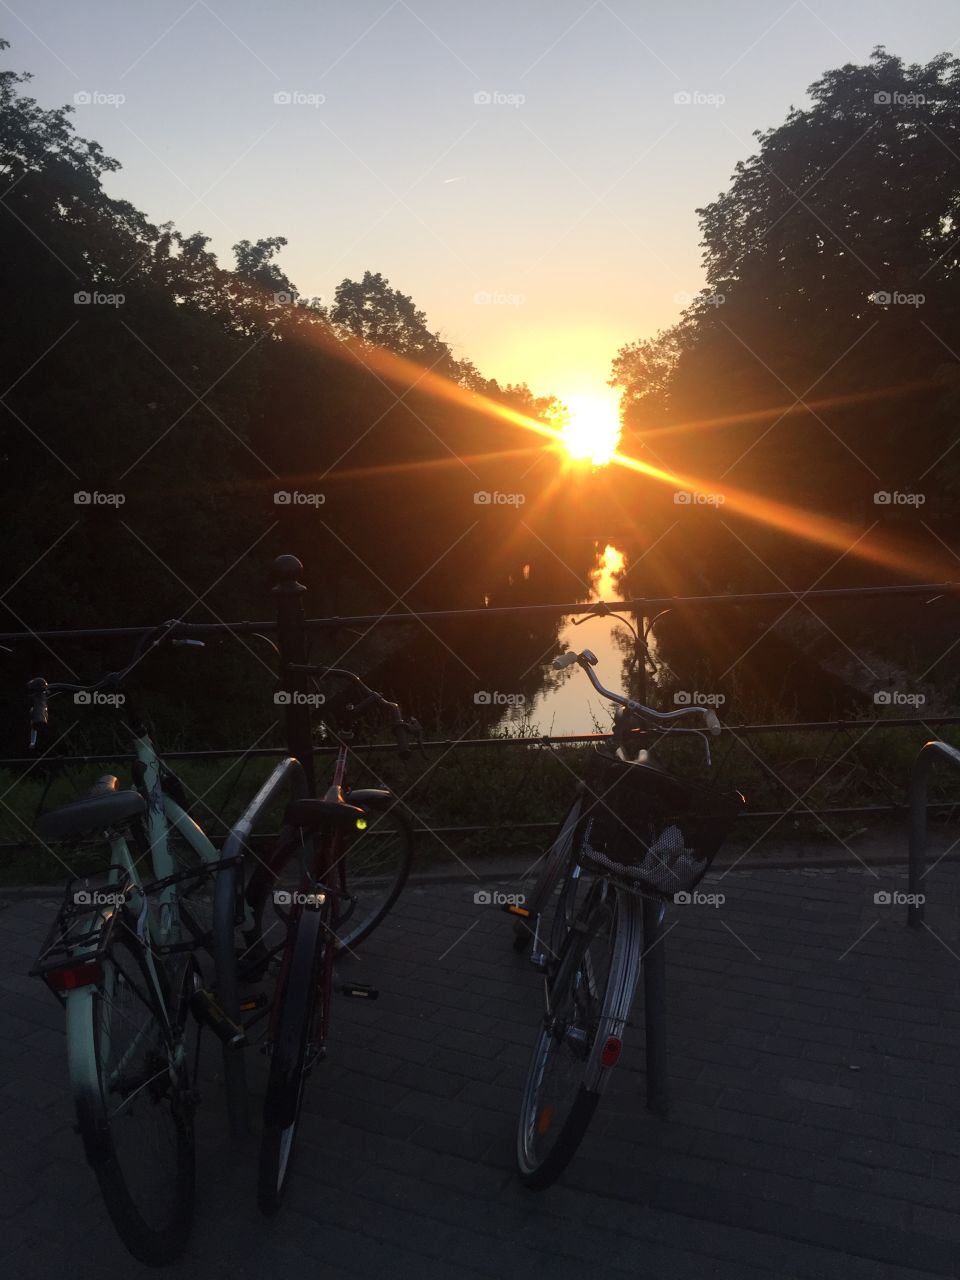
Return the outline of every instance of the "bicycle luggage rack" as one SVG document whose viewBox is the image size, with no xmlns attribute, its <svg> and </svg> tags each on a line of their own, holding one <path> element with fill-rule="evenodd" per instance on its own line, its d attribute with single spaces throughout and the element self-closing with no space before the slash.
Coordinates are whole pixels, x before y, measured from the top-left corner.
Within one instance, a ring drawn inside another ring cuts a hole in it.
<svg viewBox="0 0 960 1280">
<path fill-rule="evenodd" d="M 64 896 L 29 976 L 41 978 L 61 1004 L 65 1003 L 67 987 L 54 986 L 49 975 L 76 965 L 89 965 L 94 969 L 99 966 L 111 940 L 117 920 L 132 888 L 127 867 L 112 865 L 93 874 L 72 877 L 65 885 Z M 117 872 L 124 878 L 112 881 L 105 877 Z M 113 901 L 96 901 L 98 895 Z M 100 880 L 100 884 L 90 887 L 93 879 Z"/>
</svg>

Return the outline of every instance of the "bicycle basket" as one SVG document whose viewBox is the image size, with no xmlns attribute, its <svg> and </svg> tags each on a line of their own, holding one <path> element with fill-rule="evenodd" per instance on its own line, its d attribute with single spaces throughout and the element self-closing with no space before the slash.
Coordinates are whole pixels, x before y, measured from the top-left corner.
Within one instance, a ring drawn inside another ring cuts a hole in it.
<svg viewBox="0 0 960 1280">
<path fill-rule="evenodd" d="M 743 808 L 745 799 L 737 792 L 721 793 L 648 764 L 627 761 L 606 750 L 598 750 L 587 773 L 585 802 L 581 831 L 581 862 L 595 873 L 623 880 L 638 891 L 671 900 L 678 892 L 688 892 L 700 882 Z"/>
</svg>

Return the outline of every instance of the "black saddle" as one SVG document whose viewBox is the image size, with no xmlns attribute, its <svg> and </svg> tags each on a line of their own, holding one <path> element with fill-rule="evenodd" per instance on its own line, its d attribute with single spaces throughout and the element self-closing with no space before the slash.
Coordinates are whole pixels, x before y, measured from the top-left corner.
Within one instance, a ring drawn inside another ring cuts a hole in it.
<svg viewBox="0 0 960 1280">
<path fill-rule="evenodd" d="M 119 790 L 118 778 L 105 774 L 83 795 L 76 800 L 42 814 L 34 825 L 35 832 L 42 840 L 55 841 L 112 827 L 120 826 L 145 813 L 147 805 L 137 790 Z"/>
<path fill-rule="evenodd" d="M 289 805 L 284 816 L 284 824 L 315 831 L 325 825 L 355 828 L 359 819 L 364 819 L 368 816 L 366 810 L 342 801 L 329 801 L 321 799 L 305 798 L 293 802 Z"/>
</svg>

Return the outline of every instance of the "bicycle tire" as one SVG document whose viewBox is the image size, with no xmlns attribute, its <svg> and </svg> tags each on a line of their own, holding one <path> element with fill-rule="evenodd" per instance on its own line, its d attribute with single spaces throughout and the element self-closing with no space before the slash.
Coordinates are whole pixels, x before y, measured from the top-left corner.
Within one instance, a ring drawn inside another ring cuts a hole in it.
<svg viewBox="0 0 960 1280">
<path fill-rule="evenodd" d="M 192 959 L 185 963 L 179 983 L 169 984 L 164 969 L 157 967 L 174 1030 L 168 1029 L 151 983 L 142 944 L 130 934 L 113 943 L 103 961 L 103 984 L 70 992 L 67 1003 L 68 1062 L 79 1131 L 113 1225 L 129 1252 L 146 1266 L 163 1266 L 179 1257 L 186 1245 L 193 1222 L 195 1187 L 195 1148 L 189 1052 L 185 1042 L 190 1021 L 189 1006 L 195 971 Z M 165 1202 L 156 1200 L 154 1187 L 141 1196 L 133 1188 L 149 1172 L 151 1147 L 147 1137 L 150 1127 L 167 1132 L 166 1143 L 172 1142 L 169 1169 L 160 1173 L 169 1182 Z M 111 1053 L 119 1054 L 120 1032 L 111 1033 L 112 1026 L 125 1027 L 132 1016 L 140 1019 L 141 1032 L 133 1038 L 145 1047 L 141 1071 L 146 1079 L 136 1087 L 128 1073 L 130 1058 L 120 1054 L 118 1068 L 111 1067 Z M 136 1125 L 138 1114 L 156 1123 Z M 114 1078 L 121 1065 L 125 1074 Z"/>
<path fill-rule="evenodd" d="M 288 934 L 288 953 L 276 995 L 276 1018 L 268 1082 L 263 1107 L 263 1120 L 258 1169 L 258 1205 L 262 1213 L 270 1217 L 279 1209 L 289 1182 L 298 1131 L 311 1039 L 323 993 L 318 987 L 323 949 L 323 934 L 329 907 L 318 910 L 299 909 Z"/>
<path fill-rule="evenodd" d="M 581 1078 L 560 1116 L 545 1084 L 550 1064 L 571 1065 L 573 1080 L 588 1076 L 595 1045 L 610 1022 L 611 994 L 617 983 L 617 915 L 610 899 L 595 901 L 592 893 L 580 917 L 580 927 L 570 930 L 549 992 L 553 1013 L 545 1017 L 534 1046 L 524 1088 L 517 1133 L 517 1163 L 520 1180 L 533 1191 L 549 1187 L 565 1169 L 580 1145 L 610 1075 L 609 1069 L 600 1072 L 589 1087 Z M 590 947 L 606 927 L 608 961 L 602 976 L 602 989 L 590 994 L 592 962 L 585 962 Z M 551 1142 L 539 1144 L 538 1139 L 546 1139 L 553 1129 Z"/>
</svg>

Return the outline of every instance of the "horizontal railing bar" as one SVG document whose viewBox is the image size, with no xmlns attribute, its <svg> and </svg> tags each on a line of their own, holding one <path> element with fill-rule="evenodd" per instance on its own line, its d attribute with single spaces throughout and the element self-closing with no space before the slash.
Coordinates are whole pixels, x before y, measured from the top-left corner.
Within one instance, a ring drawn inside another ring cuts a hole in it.
<svg viewBox="0 0 960 1280">
<path fill-rule="evenodd" d="M 889 728 L 922 728 L 938 725 L 960 725 L 960 716 L 902 717 L 830 721 L 764 723 L 721 726 L 721 735 L 791 732 L 834 732 L 878 726 Z M 562 746 L 612 740 L 614 734 L 582 734 L 464 739 L 438 739 L 425 742 L 423 750 L 498 747 Z M 238 758 L 276 758 L 287 754 L 286 747 L 245 749 L 237 748 L 162 752 L 164 761 L 199 761 Z M 44 764 L 83 764 L 128 763 L 136 759 L 132 753 L 90 755 L 0 758 L 0 767 L 36 765 L 41 759 Z M 357 754 L 380 751 L 396 752 L 400 745 L 392 741 L 356 745 L 352 750 Z M 660 736 L 664 730 L 653 728 L 632 730 L 635 736 Z M 338 747 L 319 745 L 314 748 L 315 755 L 333 755 Z"/>
<path fill-rule="evenodd" d="M 847 588 L 821 588 L 805 591 L 734 593 L 695 596 L 635 597 L 628 600 L 607 602 L 605 606 L 581 602 L 512 606 L 481 607 L 449 610 L 405 611 L 380 614 L 334 616 L 303 620 L 303 628 L 312 631 L 393 623 L 427 622 L 435 625 L 446 621 L 530 617 L 557 617 L 596 614 L 612 611 L 646 614 L 672 609 L 735 606 L 761 606 L 813 601 L 822 602 L 901 596 L 960 594 L 960 582 L 933 583 Z M 0 644 L 33 639 L 48 641 L 96 638 L 137 638 L 157 630 L 157 625 L 34 631 L 0 632 Z M 243 621 L 233 623 L 180 623 L 168 631 L 170 636 L 199 638 L 220 634 L 246 634 L 277 631 L 277 620 Z"/>
<path fill-rule="evenodd" d="M 895 816 L 909 810 L 909 799 L 902 802 L 885 805 L 847 806 L 834 806 L 816 810 L 797 809 L 795 805 L 788 809 L 747 812 L 741 817 L 740 822 L 753 819 L 766 821 L 789 816 L 800 819 L 815 820 L 821 817 L 853 816 L 863 814 L 881 814 Z M 488 824 L 441 827 L 413 827 L 414 835 L 441 836 L 497 831 L 505 829 L 514 830 L 556 830 L 557 820 L 519 823 L 505 823 L 500 827 Z M 0 853 L 36 851 L 36 845 L 30 841 L 0 843 Z M 937 801 L 928 803 L 927 812 L 960 810 L 960 801 Z M 254 839 L 268 841 L 273 837 L 267 833 Z M 212 837 L 214 844 L 222 844 L 223 837 Z"/>
</svg>

